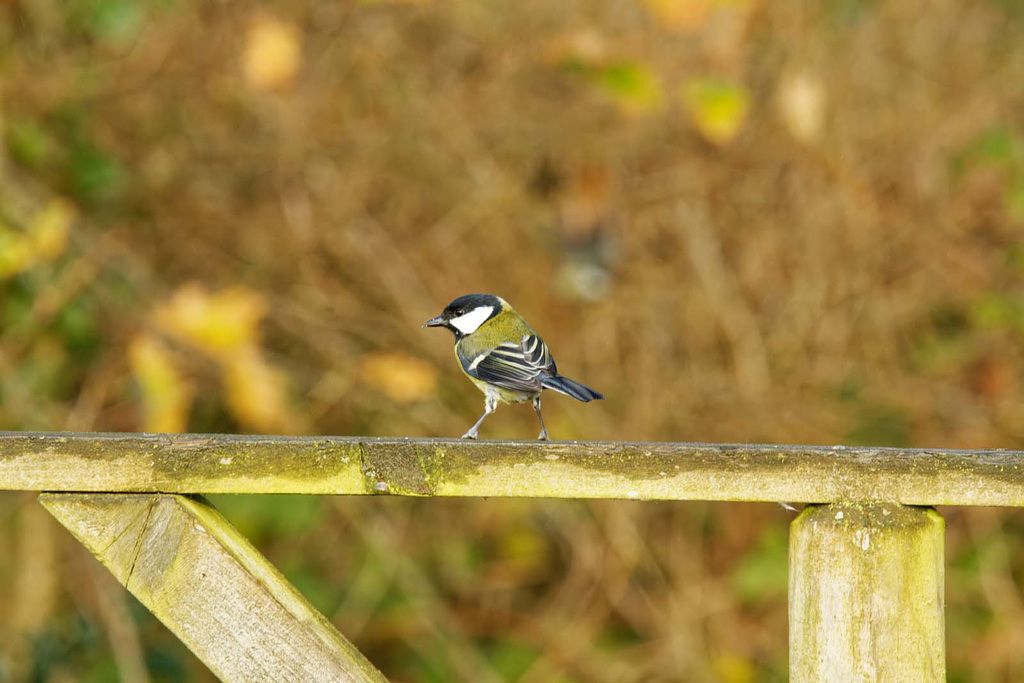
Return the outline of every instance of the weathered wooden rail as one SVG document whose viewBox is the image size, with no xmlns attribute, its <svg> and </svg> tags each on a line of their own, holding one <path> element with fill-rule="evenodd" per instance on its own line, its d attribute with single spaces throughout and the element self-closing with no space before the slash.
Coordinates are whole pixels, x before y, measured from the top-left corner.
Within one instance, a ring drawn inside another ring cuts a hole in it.
<svg viewBox="0 0 1024 683">
<path fill-rule="evenodd" d="M 775 501 L 812 503 L 792 523 L 790 546 L 790 672 L 792 681 L 945 681 L 943 601 L 943 521 L 931 505 L 1024 506 L 1024 452 L 710 444 L 591 442 L 512 442 L 427 439 L 36 433 L 0 433 L 0 489 L 41 491 L 40 501 L 144 604 L 175 633 L 224 681 L 384 681 L 384 677 L 206 502 L 188 493 L 275 493 L 436 496 L 511 496 L 661 500 Z"/>
</svg>

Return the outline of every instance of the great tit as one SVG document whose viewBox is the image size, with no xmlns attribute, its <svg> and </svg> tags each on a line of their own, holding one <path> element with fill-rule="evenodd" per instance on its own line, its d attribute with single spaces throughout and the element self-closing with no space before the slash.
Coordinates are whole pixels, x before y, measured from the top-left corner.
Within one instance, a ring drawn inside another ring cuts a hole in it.
<svg viewBox="0 0 1024 683">
<path fill-rule="evenodd" d="M 477 439 L 479 427 L 486 417 L 496 409 L 498 403 L 518 403 L 532 400 L 541 428 L 538 439 L 547 441 L 548 435 L 541 413 L 540 393 L 545 389 L 552 389 L 583 402 L 605 398 L 601 394 L 573 380 L 559 375 L 554 361 L 546 345 L 525 320 L 502 298 L 489 294 L 469 294 L 456 299 L 446 306 L 442 314 L 427 321 L 422 327 L 443 327 L 453 332 L 455 339 L 454 349 L 463 371 L 485 395 L 485 413 L 461 438 Z"/>
</svg>

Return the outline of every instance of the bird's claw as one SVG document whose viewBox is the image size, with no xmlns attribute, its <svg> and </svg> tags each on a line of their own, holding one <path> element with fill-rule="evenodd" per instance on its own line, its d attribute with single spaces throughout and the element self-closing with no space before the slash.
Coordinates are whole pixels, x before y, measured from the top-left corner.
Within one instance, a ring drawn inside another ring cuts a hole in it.
<svg viewBox="0 0 1024 683">
<path fill-rule="evenodd" d="M 470 431 L 461 436 L 460 438 L 463 439 L 472 439 L 474 440 L 478 438 L 478 434 L 476 432 Z"/>
</svg>

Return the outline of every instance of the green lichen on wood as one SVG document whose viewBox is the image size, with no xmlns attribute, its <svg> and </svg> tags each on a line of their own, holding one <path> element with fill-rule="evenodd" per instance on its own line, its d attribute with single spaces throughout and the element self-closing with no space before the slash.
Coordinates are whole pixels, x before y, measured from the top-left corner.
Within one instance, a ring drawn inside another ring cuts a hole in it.
<svg viewBox="0 0 1024 683">
<path fill-rule="evenodd" d="M 760 445 L 602 442 L 474 441 L 451 439 L 181 435 L 0 433 L 0 489 L 105 492 L 376 494 L 427 496 L 514 496 L 672 500 L 788 501 L 792 502 L 883 501 L 917 505 L 987 505 L 1024 506 L 1024 453 L 1007 451 L 959 451 Z"/>
<path fill-rule="evenodd" d="M 793 682 L 830 680 L 867 681 L 933 682 L 945 680 L 943 597 L 944 560 L 943 555 L 944 521 L 933 509 L 884 504 L 809 506 L 792 524 L 790 547 L 790 678 Z"/>
<path fill-rule="evenodd" d="M 122 583 L 224 681 L 347 681 L 365 683 L 385 681 L 384 677 L 243 538 L 225 519 L 204 500 L 165 494 L 62 494 L 41 495 L 40 500 Z"/>
</svg>

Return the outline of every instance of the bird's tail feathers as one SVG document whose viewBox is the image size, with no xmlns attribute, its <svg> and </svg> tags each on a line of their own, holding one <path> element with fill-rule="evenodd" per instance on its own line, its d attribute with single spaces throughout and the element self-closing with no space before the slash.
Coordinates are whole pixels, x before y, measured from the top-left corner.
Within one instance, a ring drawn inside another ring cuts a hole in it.
<svg viewBox="0 0 1024 683">
<path fill-rule="evenodd" d="M 602 394 L 589 388 L 582 384 L 566 377 L 558 375 L 541 375 L 540 380 L 541 384 L 545 387 L 562 393 L 582 402 L 587 402 L 598 399 L 605 398 Z"/>
</svg>

